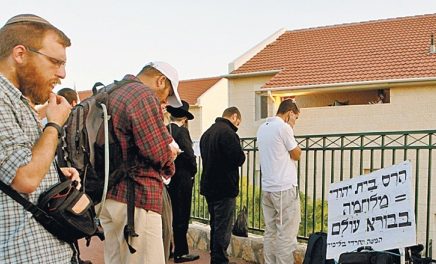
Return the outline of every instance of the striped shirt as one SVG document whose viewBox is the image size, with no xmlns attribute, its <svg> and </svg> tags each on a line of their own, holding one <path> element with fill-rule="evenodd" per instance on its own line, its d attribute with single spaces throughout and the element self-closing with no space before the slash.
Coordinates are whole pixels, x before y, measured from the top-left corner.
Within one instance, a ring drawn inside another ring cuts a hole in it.
<svg viewBox="0 0 436 264">
<path fill-rule="evenodd" d="M 23 207 L 1 191 L 0 192 L 0 263 L 70 263 L 73 255 L 72 249 L 68 244 L 57 239 L 42 227 Z M 0 74 L 0 180 L 7 184 L 11 184 L 16 174 L 18 168 L 27 164 L 31 161 L 32 155 L 31 151 L 34 144 L 38 139 L 41 133 L 41 127 L 36 112 L 31 108 L 27 99 L 4 77 Z M 35 204 L 40 194 L 58 181 L 57 172 L 52 164 L 46 176 L 41 182 L 36 191 L 30 194 L 22 194 Z"/>
<path fill-rule="evenodd" d="M 135 206 L 161 214 L 162 208 L 162 190 L 163 188 L 162 177 L 167 178 L 171 177 L 174 173 L 175 169 L 169 144 L 173 141 L 164 124 L 163 116 L 160 104 L 154 92 L 143 84 L 134 75 L 127 75 L 123 78 L 137 81 L 128 83 L 113 92 L 110 97 L 108 107 L 115 133 L 121 147 L 123 159 L 134 163 L 134 167 L 129 170 L 129 175 L 134 177 L 135 185 Z M 123 203 L 127 203 L 127 181 L 124 180 L 110 190 L 107 197 Z M 145 160 L 154 165 L 150 166 L 144 165 Z"/>
</svg>

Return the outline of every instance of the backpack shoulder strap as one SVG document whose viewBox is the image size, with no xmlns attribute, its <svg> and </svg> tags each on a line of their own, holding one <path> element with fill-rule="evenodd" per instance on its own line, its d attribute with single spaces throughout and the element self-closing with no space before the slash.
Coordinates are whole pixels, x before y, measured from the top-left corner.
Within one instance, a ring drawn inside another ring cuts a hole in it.
<svg viewBox="0 0 436 264">
<path fill-rule="evenodd" d="M 129 237 L 138 237 L 138 235 L 135 231 L 134 224 L 135 199 L 135 188 L 133 179 L 128 176 L 130 175 L 127 175 L 127 222 L 124 228 L 124 237 L 128 246 L 130 253 L 132 254 L 136 252 L 136 249 L 133 248 L 129 242 Z M 127 170 L 126 173 L 128 173 Z"/>
</svg>

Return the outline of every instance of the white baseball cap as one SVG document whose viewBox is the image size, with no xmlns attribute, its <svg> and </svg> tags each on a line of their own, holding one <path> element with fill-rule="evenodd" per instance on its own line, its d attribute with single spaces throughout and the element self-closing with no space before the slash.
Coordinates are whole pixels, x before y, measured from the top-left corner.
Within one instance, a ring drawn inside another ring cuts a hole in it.
<svg viewBox="0 0 436 264">
<path fill-rule="evenodd" d="M 180 98 L 178 91 L 179 78 L 176 69 L 169 64 L 165 62 L 159 61 L 154 61 L 156 62 L 151 62 L 144 66 L 150 66 L 154 68 L 159 71 L 169 79 L 173 89 L 174 95 L 168 97 L 168 104 L 174 107 L 180 107 L 183 105 Z"/>
</svg>

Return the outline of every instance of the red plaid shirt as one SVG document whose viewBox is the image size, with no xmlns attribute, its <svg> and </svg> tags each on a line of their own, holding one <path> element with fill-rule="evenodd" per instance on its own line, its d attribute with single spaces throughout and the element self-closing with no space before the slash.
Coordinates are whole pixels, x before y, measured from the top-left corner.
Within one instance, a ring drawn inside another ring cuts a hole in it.
<svg viewBox="0 0 436 264">
<path fill-rule="evenodd" d="M 123 79 L 132 79 L 138 81 L 129 83 L 124 85 L 112 93 L 108 105 L 109 110 L 114 128 L 115 134 L 121 146 L 123 159 L 131 161 L 136 160 L 135 167 L 129 170 L 130 175 L 135 177 L 135 206 L 146 210 L 150 210 L 161 214 L 162 206 L 162 191 L 163 185 L 161 177 L 168 178 L 174 174 L 175 169 L 169 144 L 173 141 L 164 124 L 163 116 L 159 101 L 152 90 L 139 81 L 134 75 L 126 75 Z M 107 197 L 127 204 L 127 181 L 124 180 L 110 190 Z M 154 166 L 148 166 L 144 164 L 144 160 L 151 162 Z"/>
</svg>

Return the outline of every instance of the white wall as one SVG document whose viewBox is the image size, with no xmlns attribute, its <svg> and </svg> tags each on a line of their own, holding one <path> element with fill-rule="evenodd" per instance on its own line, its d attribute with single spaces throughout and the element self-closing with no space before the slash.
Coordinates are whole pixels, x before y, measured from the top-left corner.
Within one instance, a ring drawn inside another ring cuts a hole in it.
<svg viewBox="0 0 436 264">
<path fill-rule="evenodd" d="M 192 125 L 189 129 L 193 140 L 199 140 L 202 133 L 210 127 L 214 122 L 217 117 L 221 116 L 223 111 L 228 107 L 228 83 L 227 79 L 223 78 L 199 97 L 197 103 L 199 107 L 196 113 L 200 118 L 195 117 L 194 121 L 191 121 Z"/>
<path fill-rule="evenodd" d="M 194 140 L 200 137 L 201 133 L 202 117 L 202 107 L 196 106 L 190 106 L 189 111 L 190 112 L 194 115 L 194 119 L 188 122 L 188 127 L 190 134 L 191 138 Z"/>
</svg>

